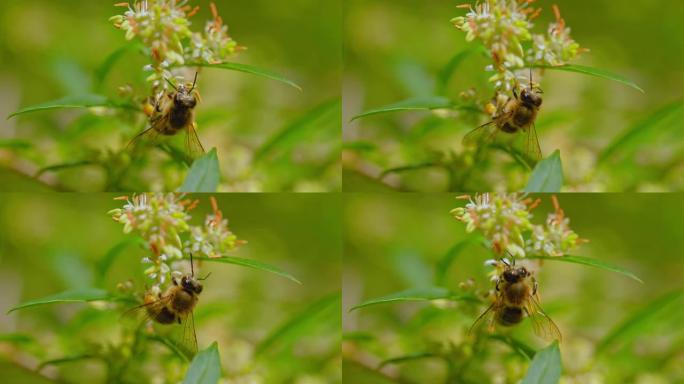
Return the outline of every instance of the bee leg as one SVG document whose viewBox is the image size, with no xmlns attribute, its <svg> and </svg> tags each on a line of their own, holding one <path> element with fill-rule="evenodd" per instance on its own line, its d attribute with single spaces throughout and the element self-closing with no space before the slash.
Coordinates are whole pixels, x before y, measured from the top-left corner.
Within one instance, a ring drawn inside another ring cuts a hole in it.
<svg viewBox="0 0 684 384">
<path fill-rule="evenodd" d="M 498 279 L 497 278 L 495 288 L 498 293 L 500 291 L 499 286 L 500 280 Z"/>
<path fill-rule="evenodd" d="M 538 287 L 538 283 L 536 279 L 533 277 L 532 276 L 533 286 L 533 291 L 532 295 L 535 296 L 537 292 Z"/>
<path fill-rule="evenodd" d="M 518 94 L 515 88 L 514 87 L 512 91 L 515 98 L 515 99 L 519 99 Z"/>
<path fill-rule="evenodd" d="M 177 323 L 180 324 L 181 324 L 181 320 L 180 316 L 177 316 Z"/>
</svg>

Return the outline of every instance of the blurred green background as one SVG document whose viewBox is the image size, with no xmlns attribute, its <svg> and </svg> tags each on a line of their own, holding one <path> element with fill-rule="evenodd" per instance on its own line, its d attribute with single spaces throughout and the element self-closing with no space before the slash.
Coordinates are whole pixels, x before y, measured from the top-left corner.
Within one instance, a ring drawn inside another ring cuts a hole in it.
<svg viewBox="0 0 684 384">
<path fill-rule="evenodd" d="M 641 278 L 644 284 L 605 270 L 575 264 L 547 261 L 537 275 L 543 308 L 557 323 L 563 335 L 561 350 L 564 367 L 562 383 L 671 383 L 684 381 L 684 333 L 681 324 L 684 319 L 684 288 L 680 274 L 684 269 L 684 244 L 679 223 L 684 206 L 684 196 L 677 194 L 564 194 L 558 198 L 570 222 L 570 227 L 589 242 L 580 246 L 573 254 L 599 259 L 627 269 Z M 428 303 L 390 303 L 349 311 L 351 307 L 369 299 L 416 287 L 432 286 L 436 264 L 453 245 L 467 237 L 464 224 L 452 218 L 448 211 L 465 203 L 448 194 L 350 194 L 344 199 L 345 247 L 343 278 L 344 378 L 350 382 L 379 383 L 444 383 L 447 367 L 439 358 L 417 359 L 385 366 L 378 374 L 376 367 L 386 359 L 429 352 L 452 350 L 460 383 L 516 383 L 525 373 L 529 362 L 504 343 L 485 338 L 478 347 L 465 333 L 485 306 L 439 300 Z M 445 286 L 458 293 L 460 283 L 472 278 L 479 289 L 491 289 L 484 261 L 493 256 L 481 246 L 471 245 L 459 254 L 448 271 Z M 534 348 L 541 348 L 549 343 L 531 333 L 529 319 L 510 330 L 511 336 Z M 542 223 L 553 208 L 548 194 L 533 212 L 535 223 Z M 607 337 L 625 324 L 629 324 L 610 341 Z"/>
<path fill-rule="evenodd" d="M 548 23 L 554 19 L 551 4 L 557 4 L 576 41 L 590 50 L 573 63 L 604 69 L 633 80 L 645 90 L 644 94 L 615 82 L 574 73 L 548 70 L 541 81 L 545 99 L 536 125 L 544 158 L 560 148 L 566 181 L 563 189 L 569 191 L 655 191 L 682 190 L 684 186 L 684 117 L 680 84 L 684 83 L 684 36 L 680 26 L 684 13 L 684 5 L 678 0 L 638 0 L 621 7 L 611 0 L 537 0 L 534 5 L 543 9 L 541 16 L 534 21 L 536 33 L 545 33 Z M 466 49 L 465 34 L 452 26 L 449 19 L 466 14 L 457 5 L 467 1 L 443 0 L 349 0 L 344 2 L 344 38 L 343 121 L 345 190 L 362 191 L 384 188 L 378 181 L 383 170 L 432 162 L 452 162 L 458 176 L 469 166 L 461 164 L 462 136 L 485 121 L 485 117 L 462 113 L 446 117 L 442 114 L 419 111 L 377 115 L 350 122 L 351 118 L 361 112 L 410 98 L 437 94 L 435 79 L 451 58 Z M 521 190 L 529 174 L 506 154 L 491 153 L 487 163 L 475 168 L 456 190 Z M 472 53 L 457 67 L 443 95 L 458 103 L 462 92 L 474 87 L 481 99 L 488 99 L 494 93 L 483 70 L 490 60 Z M 444 191 L 450 189 L 447 171 L 439 167 L 422 168 L 381 177 L 381 181 L 397 190 Z M 600 165 L 597 159 L 613 143 L 620 144 Z"/>
<path fill-rule="evenodd" d="M 247 50 L 227 60 L 258 66 L 277 72 L 301 85 L 302 92 L 281 83 L 239 72 L 204 68 L 197 82 L 203 99 L 196 109 L 199 136 L 206 150 L 217 146 L 223 179 L 220 191 L 325 191 L 341 189 L 339 158 L 340 143 L 341 3 L 336 0 L 323 7 L 315 0 L 272 1 L 266 0 L 221 0 L 215 2 L 231 36 Z M 88 91 L 115 97 L 119 86 L 129 84 L 143 96 L 148 96 L 142 66 L 147 64 L 145 57 L 135 52 L 126 53 L 113 66 L 100 90 L 94 90 L 94 73 L 111 53 L 127 44 L 122 31 L 114 28 L 108 18 L 122 12 L 123 8 L 112 6 L 117 1 L 40 0 L 32 1 L 4 0 L 0 21 L 0 78 L 3 85 L 0 95 L 0 174 L 4 190 L 36 190 L 42 186 L 29 180 L 40 168 L 88 159 L 97 159 L 115 168 L 128 159 L 110 153 L 120 151 L 142 127 L 142 118 L 133 123 L 126 118 L 97 111 L 90 113 L 83 110 L 57 110 L 27 114 L 7 121 L 3 118 L 22 107 Z M 113 181 L 100 166 L 72 167 L 42 175 L 40 180 L 54 188 L 83 191 L 116 190 L 175 190 L 184 176 L 184 168 L 169 162 L 167 155 L 153 151 L 146 163 L 133 165 L 120 180 Z M 202 30 L 211 16 L 207 0 L 189 2 L 201 6 L 200 12 L 191 18 L 192 30 Z M 325 103 L 327 112 L 284 133 L 286 128 Z M 255 153 L 268 147 L 259 161 L 254 161 Z"/>
<path fill-rule="evenodd" d="M 197 273 L 202 276 L 210 272 L 194 314 L 200 350 L 218 341 L 226 383 L 291 383 L 308 384 L 341 382 L 340 336 L 341 204 L 339 195 L 234 194 L 216 196 L 234 234 L 249 242 L 231 255 L 269 263 L 297 277 L 302 286 L 274 274 L 228 264 L 202 263 Z M 122 233 L 122 226 L 107 215 L 108 210 L 122 206 L 108 194 L 3 194 L 0 199 L 0 287 L 3 293 L 0 297 L 0 372 L 8 382 L 104 382 L 105 366 L 98 360 L 81 360 L 44 367 L 41 372 L 54 380 L 45 380 L 30 371 L 45 360 L 72 356 L 96 349 L 116 351 L 125 329 L 136 327 L 120 315 L 132 305 L 122 305 L 112 308 L 97 304 L 57 304 L 34 307 L 4 315 L 7 310 L 21 302 L 70 289 L 96 286 L 99 281 L 96 268 L 113 245 L 131 237 Z M 127 382 L 176 382 L 171 377 L 182 377 L 187 366 L 161 345 L 151 342 L 146 353 L 135 358 L 128 369 Z M 114 292 L 118 283 L 132 280 L 139 291 L 145 282 L 141 260 L 145 252 L 130 245 L 114 262 L 100 284 L 104 288 Z M 200 225 L 211 210 L 207 195 L 195 195 L 202 203 L 192 212 L 192 224 Z M 112 354 L 112 367 L 124 363 L 124 358 Z M 287 330 L 275 332 L 292 320 Z"/>
</svg>

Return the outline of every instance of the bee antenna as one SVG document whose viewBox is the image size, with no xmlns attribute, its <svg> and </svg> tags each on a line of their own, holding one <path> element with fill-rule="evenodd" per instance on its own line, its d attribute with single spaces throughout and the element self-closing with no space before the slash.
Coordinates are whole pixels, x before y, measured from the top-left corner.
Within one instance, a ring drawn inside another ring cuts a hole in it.
<svg viewBox="0 0 684 384">
<path fill-rule="evenodd" d="M 167 78 L 165 78 L 165 79 L 172 88 L 177 91 L 178 90 L 176 86 Z"/>
<path fill-rule="evenodd" d="M 532 81 L 532 77 L 533 71 L 532 73 L 532 68 L 530 65 L 529 70 L 529 88 L 532 89 L 533 79 Z"/>
<path fill-rule="evenodd" d="M 211 274 L 211 273 L 210 271 L 207 275 L 202 278 L 198 278 L 197 280 L 201 280 L 199 281 L 206 280 Z"/>
<path fill-rule="evenodd" d="M 190 91 L 194 90 L 198 74 L 198 72 L 196 72 L 194 78 L 192 86 L 190 90 Z"/>
<path fill-rule="evenodd" d="M 192 276 L 194 277 L 194 269 L 193 256 L 191 252 L 190 255 L 191 271 Z"/>
</svg>

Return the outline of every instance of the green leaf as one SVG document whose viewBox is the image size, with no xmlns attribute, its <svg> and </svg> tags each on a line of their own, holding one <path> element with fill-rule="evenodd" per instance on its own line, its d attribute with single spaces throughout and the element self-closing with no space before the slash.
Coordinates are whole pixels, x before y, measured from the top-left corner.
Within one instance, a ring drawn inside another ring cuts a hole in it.
<svg viewBox="0 0 684 384">
<path fill-rule="evenodd" d="M 403 362 L 436 357 L 440 357 L 440 355 L 430 352 L 420 352 L 388 359 L 383 361 L 379 364 L 378 369 L 382 369 L 385 365 L 393 364 L 404 363 Z"/>
<path fill-rule="evenodd" d="M 119 242 L 110 248 L 106 253 L 103 258 L 98 261 L 96 265 L 97 273 L 97 279 L 100 285 L 103 282 L 107 272 L 114 261 L 120 254 L 130 246 L 134 245 L 145 246 L 145 242 L 142 238 L 138 237 L 134 237 L 132 238 L 127 238 Z"/>
<path fill-rule="evenodd" d="M 216 384 L 219 380 L 221 373 L 220 357 L 217 342 L 214 342 L 206 349 L 199 352 L 193 359 L 183 381 L 183 384 Z"/>
<path fill-rule="evenodd" d="M 46 366 L 51 365 L 55 365 L 72 362 L 81 360 L 92 359 L 97 359 L 98 357 L 94 355 L 90 354 L 81 354 L 79 355 L 69 356 L 61 358 L 48 360 L 43 362 L 39 364 L 36 370 L 39 371 Z"/>
<path fill-rule="evenodd" d="M 566 262 L 585 265 L 603 269 L 621 274 L 639 282 L 644 283 L 641 279 L 632 273 L 623 268 L 598 259 L 580 256 L 573 256 L 569 255 L 561 256 L 535 256 L 533 255 L 526 258 Z"/>
<path fill-rule="evenodd" d="M 190 67 L 203 67 L 214 68 L 238 71 L 255 75 L 284 83 L 293 87 L 301 91 L 303 89 L 294 82 L 273 71 L 261 68 L 255 66 L 238 63 L 225 62 L 217 64 L 193 63 L 187 63 L 183 66 Z"/>
<path fill-rule="evenodd" d="M 299 280 L 290 274 L 276 267 L 260 261 L 250 259 L 227 256 L 223 256 L 218 258 L 198 257 L 193 258 L 196 260 L 202 260 L 212 262 L 217 262 L 238 265 L 272 273 L 288 279 L 296 283 L 301 284 Z"/>
<path fill-rule="evenodd" d="M 33 144 L 25 140 L 19 139 L 7 139 L 5 140 L 0 140 L 0 149 L 3 148 L 7 148 L 11 149 L 22 150 L 32 148 Z"/>
<path fill-rule="evenodd" d="M 470 49 L 466 49 L 454 55 L 446 65 L 439 71 L 437 83 L 438 85 L 438 93 L 442 94 L 446 89 L 451 78 L 453 74 L 462 61 L 468 57 L 474 51 Z"/>
<path fill-rule="evenodd" d="M 452 107 L 452 102 L 448 98 L 436 96 L 432 96 L 428 97 L 424 97 L 412 98 L 392 104 L 366 111 L 352 118 L 351 122 L 360 118 L 383 113 L 395 112 L 413 110 L 428 110 Z"/>
<path fill-rule="evenodd" d="M 536 353 L 529 367 L 526 375 L 521 384 L 555 384 L 559 382 L 562 369 L 561 356 L 557 341 L 554 341 L 552 344 Z"/>
<path fill-rule="evenodd" d="M 7 312 L 8 314 L 16 310 L 41 305 L 66 302 L 88 302 L 93 301 L 108 300 L 112 299 L 108 292 L 104 290 L 92 288 L 85 289 L 82 289 L 66 291 L 38 299 L 27 301 L 12 308 Z"/>
<path fill-rule="evenodd" d="M 143 337 L 149 340 L 157 342 L 165 346 L 166 347 L 177 356 L 187 363 L 189 363 L 193 357 L 194 353 L 188 347 L 165 336 L 152 333 L 146 333 L 140 332 L 138 337 Z"/>
<path fill-rule="evenodd" d="M 677 101 L 659 109 L 655 112 L 644 119 L 629 127 L 626 131 L 607 146 L 600 154 L 598 158 L 598 164 L 603 163 L 617 152 L 628 148 L 644 144 L 644 137 L 650 134 L 671 116 L 684 111 L 684 103 Z M 673 125 L 671 128 L 677 128 L 677 125 Z"/>
<path fill-rule="evenodd" d="M 107 56 L 103 62 L 96 68 L 94 73 L 95 85 L 95 89 L 98 90 L 102 88 L 104 81 L 116 62 L 120 60 L 125 54 L 136 49 L 142 48 L 142 45 L 138 43 L 128 44 L 117 49 Z"/>
<path fill-rule="evenodd" d="M 47 172 L 61 171 L 61 170 L 97 164 L 98 163 L 88 160 L 82 160 L 80 161 L 76 161 L 53 165 L 49 166 L 39 169 L 35 176 L 36 178 Z"/>
<path fill-rule="evenodd" d="M 347 142 L 343 143 L 343 149 L 346 150 L 358 152 L 371 152 L 377 149 L 377 145 L 375 143 L 364 141 L 355 141 L 353 142 Z"/>
<path fill-rule="evenodd" d="M 436 268 L 435 277 L 435 281 L 438 286 L 444 285 L 444 281 L 446 276 L 447 271 L 454 261 L 461 253 L 465 249 L 470 245 L 483 241 L 481 237 L 470 237 L 455 244 L 443 255 L 437 263 Z"/>
<path fill-rule="evenodd" d="M 339 310 L 341 296 L 338 292 L 324 297 L 313 304 L 301 312 L 296 314 L 291 318 L 273 331 L 256 347 L 255 354 L 259 355 L 272 348 L 277 345 L 286 345 L 297 339 L 301 334 L 307 334 L 309 329 L 319 323 L 320 316 L 330 310 Z"/>
<path fill-rule="evenodd" d="M 7 119 L 9 119 L 15 116 L 27 113 L 54 109 L 73 108 L 106 107 L 111 108 L 136 109 L 140 109 L 136 106 L 128 103 L 121 103 L 113 101 L 102 95 L 88 94 L 89 95 L 69 96 L 55 100 L 23 108 L 9 115 Z"/>
<path fill-rule="evenodd" d="M 387 169 L 382 172 L 379 177 L 381 179 L 389 174 L 394 173 L 399 173 L 426 168 L 437 167 L 442 166 L 441 164 L 434 162 L 423 162 L 425 163 L 420 163 L 408 165 Z"/>
<path fill-rule="evenodd" d="M 535 66 L 539 68 L 579 73 L 589 75 L 614 81 L 621 83 L 637 90 L 643 93 L 645 93 L 643 89 L 633 82 L 620 75 L 615 74 L 605 70 L 586 66 L 565 64 L 567 65 L 555 66 Z"/>
<path fill-rule="evenodd" d="M 278 149 L 285 149 L 300 141 L 292 138 L 300 137 L 312 128 L 318 128 L 320 124 L 322 119 L 333 114 L 336 122 L 339 122 L 340 104 L 340 100 L 332 100 L 319 105 L 301 117 L 292 122 L 279 131 L 263 144 L 255 153 L 254 158 L 255 163 L 266 159 L 274 152 Z M 313 124 L 318 122 L 319 124 Z"/>
<path fill-rule="evenodd" d="M 35 342 L 34 337 L 30 335 L 21 333 L 10 333 L 6 334 L 0 334 L 0 342 L 7 342 L 17 344 L 26 344 Z"/>
<path fill-rule="evenodd" d="M 636 336 L 645 334 L 651 326 L 653 320 L 658 319 L 669 305 L 676 305 L 681 308 L 684 304 L 681 302 L 684 298 L 684 290 L 676 290 L 659 297 L 634 313 L 610 331 L 598 344 L 596 348 L 598 354 L 607 351 L 609 347 L 620 341 L 626 342 L 632 339 Z"/>
<path fill-rule="evenodd" d="M 510 336 L 498 334 L 493 334 L 488 336 L 489 338 L 500 341 L 506 344 L 510 347 L 517 353 L 523 357 L 529 360 L 533 359 L 536 353 L 536 350 L 527 344 Z"/>
<path fill-rule="evenodd" d="M 525 192 L 529 193 L 546 192 L 560 192 L 563 182 L 563 175 L 562 164 L 559 150 L 555 150 L 549 157 L 538 162 L 530 176 Z"/>
<path fill-rule="evenodd" d="M 209 152 L 195 160 L 189 170 L 182 186 L 180 187 L 179 192 L 216 192 L 220 178 L 219 166 L 216 148 L 212 148 Z"/>
<path fill-rule="evenodd" d="M 351 308 L 350 311 L 369 306 L 387 303 L 410 301 L 427 301 L 439 299 L 464 300 L 467 301 L 477 301 L 477 298 L 471 295 L 461 295 L 455 294 L 445 288 L 439 287 L 428 287 L 424 288 L 414 288 L 380 297 L 367 300 Z"/>
</svg>

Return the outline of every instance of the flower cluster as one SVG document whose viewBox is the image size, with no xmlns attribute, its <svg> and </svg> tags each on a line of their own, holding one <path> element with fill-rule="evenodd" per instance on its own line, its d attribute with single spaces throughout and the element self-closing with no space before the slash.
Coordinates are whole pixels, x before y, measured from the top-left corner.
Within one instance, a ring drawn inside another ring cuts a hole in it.
<svg viewBox="0 0 684 384">
<path fill-rule="evenodd" d="M 203 226 L 192 226 L 190 237 L 185 243 L 185 250 L 195 255 L 204 256 L 211 258 L 215 258 L 220 257 L 229 251 L 236 249 L 237 247 L 246 243 L 246 241 L 238 239 L 236 235 L 231 232 L 228 226 L 228 220 L 223 218 L 222 212 L 218 209 L 216 201 L 212 196 L 211 201 L 213 210 L 212 214 L 207 215 Z"/>
<path fill-rule="evenodd" d="M 187 0 L 136 0 L 132 5 L 128 3 L 119 3 L 114 5 L 128 8 L 124 15 L 117 15 L 110 18 L 116 27 L 124 31 L 127 40 L 138 38 L 149 51 L 152 62 L 144 68 L 154 72 L 147 79 L 156 88 L 160 86 L 166 88 L 166 83 L 162 80 L 173 77 L 170 68 L 196 63 L 205 63 L 212 64 L 222 62 L 227 57 L 242 48 L 228 35 L 227 28 L 223 23 L 214 4 L 210 4 L 213 20 L 208 21 L 203 33 L 190 31 L 190 19 L 199 9 L 198 5 L 194 8 L 187 4 Z"/>
<path fill-rule="evenodd" d="M 535 65 L 563 65 L 584 51 L 570 36 L 570 30 L 561 17 L 558 7 L 553 5 L 556 21 L 550 25 L 546 34 L 533 34 L 531 30 L 533 26 L 532 21 L 541 13 L 541 8 L 532 8 L 533 0 L 487 0 L 474 6 L 467 3 L 458 7 L 469 9 L 465 16 L 456 17 L 451 20 L 455 27 L 465 32 L 467 41 L 480 40 L 490 53 L 493 61 L 492 65 L 487 66 L 486 70 L 496 72 L 488 80 L 494 84 L 497 91 L 503 90 L 510 91 L 518 84 L 518 78 L 515 73 L 516 70 Z M 526 50 L 523 46 L 524 42 L 532 45 Z"/>
<path fill-rule="evenodd" d="M 211 198 L 213 213 L 208 215 L 203 226 L 195 226 L 188 224 L 192 216 L 188 213 L 197 206 L 200 201 L 187 199 L 184 194 L 172 193 L 159 193 L 155 194 L 144 194 L 115 198 L 126 202 L 124 206 L 107 212 L 117 222 L 123 224 L 123 233 L 139 235 L 144 241 L 149 252 L 141 261 L 149 265 L 144 272 L 147 277 L 155 281 L 153 289 L 158 289 L 167 282 L 171 276 L 176 277 L 180 276 L 181 272 L 173 269 L 175 261 L 182 260 L 184 253 L 200 256 L 219 257 L 227 251 L 232 250 L 245 242 L 240 240 L 228 229 L 227 220 L 222 218 L 222 213 L 218 208 L 215 200 Z"/>
<path fill-rule="evenodd" d="M 563 255 L 576 247 L 583 241 L 569 226 L 569 220 L 561 209 L 555 196 L 551 197 L 556 211 L 549 215 L 544 225 L 533 224 L 531 211 L 539 204 L 540 200 L 534 200 L 518 193 L 506 194 L 493 194 L 485 193 L 474 197 L 466 196 L 460 197 L 469 201 L 465 206 L 453 209 L 451 213 L 455 218 L 465 223 L 467 232 L 480 231 L 490 243 L 493 251 L 499 256 L 503 256 L 504 251 L 514 257 L 525 257 L 526 255 L 557 256 Z"/>
</svg>

